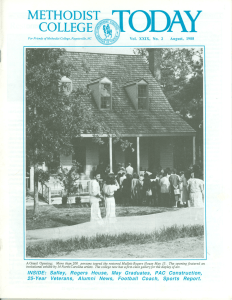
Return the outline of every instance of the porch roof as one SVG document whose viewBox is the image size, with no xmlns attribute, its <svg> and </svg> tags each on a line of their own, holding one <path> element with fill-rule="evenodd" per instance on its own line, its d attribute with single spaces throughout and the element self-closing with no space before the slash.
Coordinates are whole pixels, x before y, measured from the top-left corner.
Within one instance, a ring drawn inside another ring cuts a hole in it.
<svg viewBox="0 0 232 300">
<path fill-rule="evenodd" d="M 73 52 L 66 52 L 64 58 L 73 64 L 75 68 L 70 77 L 74 89 L 78 87 L 85 87 L 92 82 L 93 79 L 107 77 L 112 83 L 112 110 L 99 110 L 96 105 L 94 100 L 86 96 L 85 103 L 93 108 L 96 115 L 104 118 L 104 122 L 113 130 L 117 130 L 121 135 L 128 136 L 141 136 L 172 135 L 195 135 L 195 130 L 181 118 L 178 114 L 174 112 L 170 104 L 156 81 L 150 72 L 148 64 L 142 56 L 138 55 L 105 54 L 97 53 Z M 148 84 L 149 110 L 140 110 L 136 111 L 125 90 L 125 85 L 130 82 L 135 82 L 143 78 Z"/>
</svg>

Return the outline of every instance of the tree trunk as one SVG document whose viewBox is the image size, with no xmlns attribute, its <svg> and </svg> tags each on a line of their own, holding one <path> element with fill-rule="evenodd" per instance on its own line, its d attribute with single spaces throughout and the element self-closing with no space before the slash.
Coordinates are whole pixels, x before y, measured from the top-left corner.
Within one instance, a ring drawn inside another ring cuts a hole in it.
<svg viewBox="0 0 232 300">
<path fill-rule="evenodd" d="M 63 190 L 62 193 L 62 204 L 65 205 L 67 204 L 68 200 L 68 194 L 66 190 Z"/>
<path fill-rule="evenodd" d="M 39 212 L 39 204 L 38 189 L 38 171 L 37 166 L 34 166 L 34 216 L 38 216 Z"/>
</svg>

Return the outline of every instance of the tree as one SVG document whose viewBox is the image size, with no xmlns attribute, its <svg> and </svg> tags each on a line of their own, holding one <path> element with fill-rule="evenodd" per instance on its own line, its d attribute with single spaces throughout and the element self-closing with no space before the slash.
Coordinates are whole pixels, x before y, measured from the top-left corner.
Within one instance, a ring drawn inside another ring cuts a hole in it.
<svg viewBox="0 0 232 300">
<path fill-rule="evenodd" d="M 197 147 L 199 150 L 197 154 L 198 160 L 200 151 L 202 154 L 203 146 L 203 48 L 162 48 L 161 59 L 161 74 L 160 85 L 165 95 L 169 101 L 173 109 L 188 123 L 197 131 L 196 137 Z M 141 54 L 148 60 L 148 53 L 149 49 L 140 48 L 133 51 L 137 54 Z"/>
<path fill-rule="evenodd" d="M 78 180 L 80 176 L 79 173 L 80 165 L 78 162 L 74 161 L 72 166 L 71 169 L 63 168 L 63 166 L 61 166 L 60 170 L 56 176 L 59 180 L 64 189 L 64 190 L 62 193 L 62 205 L 64 201 L 66 205 L 68 199 L 71 194 L 76 192 L 78 189 L 77 184 L 77 180 Z"/>
<path fill-rule="evenodd" d="M 69 77 L 73 67 L 63 59 L 65 49 L 53 48 L 28 48 L 26 51 L 26 158 L 29 165 L 34 166 L 34 216 L 38 214 L 39 205 L 38 198 L 38 180 L 43 182 L 47 180 L 49 175 L 39 169 L 39 165 L 45 162 L 47 164 L 52 163 L 60 154 L 69 155 L 73 152 L 73 138 L 79 136 L 83 133 L 99 133 L 104 132 L 106 127 L 103 121 L 95 116 L 90 107 L 86 107 L 83 99 L 90 96 L 89 91 L 85 88 L 80 87 L 69 94 L 66 92 L 67 84 L 60 82 L 63 76 Z"/>
</svg>

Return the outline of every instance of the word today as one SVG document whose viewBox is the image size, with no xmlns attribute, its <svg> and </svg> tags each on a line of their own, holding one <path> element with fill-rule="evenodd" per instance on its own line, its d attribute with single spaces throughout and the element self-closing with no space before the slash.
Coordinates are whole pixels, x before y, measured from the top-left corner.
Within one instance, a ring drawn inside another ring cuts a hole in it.
<svg viewBox="0 0 232 300">
<path fill-rule="evenodd" d="M 119 15 L 119 26 L 121 32 L 125 32 L 124 27 L 124 22 L 125 16 L 129 14 L 128 23 L 131 29 L 136 32 L 144 32 L 150 29 L 149 33 L 150 32 L 162 32 L 166 31 L 169 32 L 173 32 L 172 29 L 174 25 L 179 24 L 182 28 L 181 32 L 192 32 L 197 32 L 195 26 L 196 21 L 202 11 L 199 10 L 195 16 L 195 17 L 192 16 L 191 11 L 184 11 L 184 16 L 188 18 L 188 24 L 190 21 L 191 29 L 190 31 L 186 30 L 186 24 L 182 15 L 179 10 L 175 10 L 175 16 L 171 19 L 170 15 L 166 11 L 160 10 L 149 10 L 149 12 L 142 10 L 137 10 L 131 13 L 130 10 L 113 10 L 111 14 L 118 13 Z M 134 27 L 139 26 L 138 25 L 138 20 L 142 20 L 142 23 L 145 24 L 145 29 L 139 29 Z M 165 24 L 164 28 L 155 29 L 159 19 L 159 27 L 161 22 L 161 18 L 163 20 L 162 25 Z M 137 25 L 135 26 L 136 22 Z M 135 20 L 136 17 L 136 21 Z"/>
</svg>

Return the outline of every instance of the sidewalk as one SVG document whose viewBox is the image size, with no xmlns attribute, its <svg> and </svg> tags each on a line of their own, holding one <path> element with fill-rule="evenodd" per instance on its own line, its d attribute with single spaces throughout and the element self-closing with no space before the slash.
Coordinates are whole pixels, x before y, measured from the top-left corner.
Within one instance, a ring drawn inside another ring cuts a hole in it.
<svg viewBox="0 0 232 300">
<path fill-rule="evenodd" d="M 90 223 L 84 223 L 72 226 L 68 226 L 56 228 L 50 228 L 34 230 L 27 230 L 26 235 L 27 244 L 30 243 L 40 242 L 53 239 L 58 239 L 65 240 L 76 237 L 89 237 L 94 236 L 97 234 L 118 234 L 127 232 L 128 233 L 149 233 L 155 230 L 158 230 L 164 227 L 170 227 L 173 225 L 197 225 L 195 224 L 204 225 L 204 208 L 184 208 L 177 211 L 167 212 L 162 213 L 143 216 L 121 217 L 117 218 L 117 222 L 111 225 L 105 224 L 103 219 L 102 224 Z"/>
</svg>

